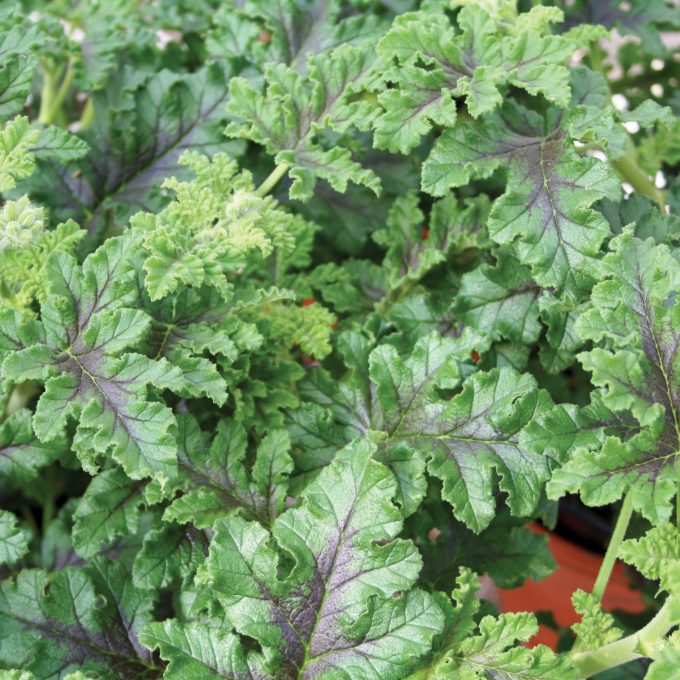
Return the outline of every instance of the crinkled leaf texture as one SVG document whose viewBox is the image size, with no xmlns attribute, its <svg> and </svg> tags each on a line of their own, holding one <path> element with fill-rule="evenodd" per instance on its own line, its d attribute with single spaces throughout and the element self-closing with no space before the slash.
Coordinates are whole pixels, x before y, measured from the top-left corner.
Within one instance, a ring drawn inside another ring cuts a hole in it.
<svg viewBox="0 0 680 680">
<path fill-rule="evenodd" d="M 601 266 L 601 280 L 593 290 L 590 308 L 577 320 L 576 329 L 580 336 L 595 343 L 596 347 L 579 355 L 580 362 L 592 375 L 592 381 L 600 390 L 602 403 L 612 412 L 630 420 L 629 437 L 613 434 L 605 439 L 600 447 L 577 447 L 570 459 L 554 476 L 548 486 L 549 495 L 558 497 L 568 491 L 578 491 L 586 503 L 600 505 L 614 501 L 630 489 L 635 508 L 654 523 L 667 522 L 671 513 L 670 501 L 676 493 L 678 452 L 680 448 L 680 382 L 677 377 L 680 370 L 680 304 L 676 295 L 680 281 L 680 265 L 665 246 L 637 239 L 628 230 L 611 241 L 612 252 L 605 257 Z"/>
<path fill-rule="evenodd" d="M 298 469 L 310 472 L 334 455 L 338 442 L 369 431 L 375 432 L 382 460 L 393 470 L 399 482 L 398 500 L 408 515 L 415 511 L 425 494 L 425 470 L 443 482 L 442 496 L 452 505 L 455 516 L 476 532 L 483 530 L 493 518 L 496 509 L 495 476 L 498 472 L 500 489 L 507 494 L 507 503 L 515 515 L 526 516 L 535 509 L 554 462 L 529 436 L 531 423 L 551 408 L 553 402 L 545 391 L 538 389 L 533 378 L 507 367 L 478 372 L 473 356 L 482 354 L 489 349 L 489 339 L 470 330 L 455 340 L 432 332 L 417 342 L 410 357 L 401 357 L 393 346 L 385 343 L 371 352 L 364 338 L 349 332 L 343 339 L 346 361 L 352 370 L 340 385 L 322 370 L 314 370 L 302 386 L 303 394 L 310 403 L 291 416 L 293 439 L 299 436 L 306 449 L 297 459 Z M 455 396 L 446 399 L 442 391 L 452 390 Z"/>
<path fill-rule="evenodd" d="M 564 37 L 548 36 L 528 30 L 515 35 L 504 35 L 494 19 L 481 6 L 467 5 L 456 18 L 462 33 L 457 34 L 444 13 L 426 11 L 407 13 L 396 18 L 391 29 L 378 44 L 378 51 L 389 64 L 396 59 L 396 64 L 385 69 L 384 81 L 389 85 L 378 96 L 384 111 L 375 121 L 375 144 L 394 152 L 409 153 L 434 126 L 453 127 L 456 121 L 455 97 L 465 97 L 468 111 L 475 119 L 490 112 L 503 102 L 503 93 L 510 84 L 535 95 L 541 93 L 551 101 L 564 105 L 570 100 L 569 73 L 564 63 L 574 48 Z"/>
<path fill-rule="evenodd" d="M 0 427 L 0 474 L 4 480 L 29 492 L 32 484 L 38 479 L 41 469 L 63 456 L 68 450 L 67 438 L 59 434 L 55 439 L 48 442 L 42 442 L 34 434 L 31 421 L 32 413 L 27 409 L 21 409 L 8 417 Z"/>
<path fill-rule="evenodd" d="M 24 116 L 18 116 L 4 124 L 0 132 L 0 191 L 5 192 L 14 188 L 17 183 L 30 177 L 36 168 L 36 159 L 41 159 L 65 162 L 79 158 L 87 152 L 88 147 L 86 143 L 71 136 L 64 130 L 54 127 L 40 129 L 31 125 L 28 118 Z"/>
<path fill-rule="evenodd" d="M 508 613 L 497 616 L 483 616 L 477 625 L 475 618 L 480 608 L 480 603 L 475 594 L 479 587 L 478 576 L 467 569 L 461 569 L 453 594 L 454 605 L 441 593 L 437 593 L 437 600 L 446 615 L 446 623 L 443 631 L 436 640 L 432 659 L 421 669 L 409 676 L 408 680 L 445 680 L 449 678 L 461 678 L 467 680 L 482 680 L 491 676 L 512 680 L 527 678 L 549 680 L 574 680 L 578 677 L 564 656 L 560 656 L 542 644 L 529 649 L 522 645 L 534 636 L 538 628 L 535 616 L 529 613 Z"/>
<path fill-rule="evenodd" d="M 47 275 L 50 282 L 49 294 L 42 308 L 42 322 L 38 327 L 41 341 L 9 354 L 3 362 L 2 373 L 7 379 L 17 382 L 31 379 L 45 381 L 45 390 L 38 403 L 33 420 L 36 435 L 44 443 L 61 436 L 69 416 L 79 420 L 72 446 L 87 470 L 96 471 L 98 458 L 109 451 L 133 480 L 151 476 L 167 479 L 174 474 L 176 467 L 175 420 L 168 407 L 147 397 L 147 384 L 182 392 L 182 372 L 164 359 L 154 360 L 127 350 L 138 346 L 149 330 L 151 319 L 136 306 L 137 291 L 134 256 L 136 242 L 130 235 L 109 240 L 79 266 L 71 256 L 60 253 L 51 256 L 47 266 Z"/>
<path fill-rule="evenodd" d="M 403 677 L 418 657 L 430 650 L 433 636 L 442 630 L 443 614 L 431 596 L 414 587 L 422 561 L 413 543 L 397 537 L 402 525 L 401 513 L 391 500 L 397 487 L 389 469 L 374 460 L 375 446 L 363 438 L 346 447 L 304 492 L 300 505 L 285 512 L 275 520 L 270 533 L 261 524 L 234 516 L 217 522 L 207 561 L 198 576 L 210 585 L 237 633 L 257 640 L 274 676 L 285 678 L 347 677 L 386 679 Z M 163 653 L 170 654 L 168 645 L 155 641 L 169 633 L 157 624 L 146 630 L 144 639 L 160 646 Z M 173 652 L 179 662 L 185 656 L 190 632 L 170 623 L 177 633 L 173 636 L 185 649 Z M 255 664 L 253 652 L 233 650 L 228 657 Z M 235 642 L 224 637 L 223 644 L 233 649 Z M 213 661 L 210 656 L 196 659 L 206 665 Z M 286 567 L 290 555 L 294 562 Z"/>
<path fill-rule="evenodd" d="M 20 667 L 33 673 L 38 678 L 62 677 L 73 671 L 93 672 L 108 680 L 123 677 L 147 677 L 160 671 L 149 651 L 142 646 L 138 637 L 139 630 L 151 620 L 153 600 L 149 593 L 138 590 L 130 584 L 130 575 L 122 564 L 96 558 L 84 569 L 67 568 L 51 574 L 38 569 L 25 569 L 14 579 L 3 580 L 0 593 L 0 663 L 8 667 Z"/>
<path fill-rule="evenodd" d="M 92 149 L 75 167 L 55 163 L 50 160 L 42 165 L 40 173 L 31 184 L 31 191 L 53 209 L 59 219 L 74 218 L 91 234 L 100 236 L 111 223 L 122 224 L 138 209 L 157 209 L 164 202 L 157 189 L 165 178 L 182 172 L 177 160 L 185 150 L 198 149 L 211 154 L 226 147 L 222 133 L 229 73 L 221 64 L 212 64 L 192 74 L 183 75 L 165 70 L 152 75 L 126 71 L 121 74 L 125 80 L 94 92 L 95 121 L 80 136 Z"/>
<path fill-rule="evenodd" d="M 304 78 L 295 71 L 280 64 L 265 67 L 266 93 L 259 93 L 243 78 L 231 79 L 229 110 L 238 120 L 227 127 L 228 134 L 249 139 L 264 146 L 278 164 L 290 167 L 290 175 L 294 180 L 290 190 L 291 199 L 308 200 L 318 179 L 325 179 L 337 191 L 345 192 L 349 182 L 363 185 L 378 193 L 380 186 L 379 177 L 353 160 L 350 148 L 338 143 L 326 149 L 317 138 L 325 130 L 343 133 L 353 126 L 364 130 L 374 115 L 374 107 L 354 95 L 370 85 L 373 63 L 370 49 L 343 45 L 329 52 L 309 57 L 309 73 Z"/>
<path fill-rule="evenodd" d="M 450 187 L 464 186 L 474 177 L 486 178 L 500 167 L 507 173 L 507 190 L 494 204 L 488 223 L 489 235 L 500 244 L 512 243 L 521 262 L 530 266 L 535 282 L 544 287 L 552 287 L 572 295 L 592 284 L 597 274 L 597 261 L 600 245 L 610 231 L 606 220 L 589 206 L 602 197 L 617 198 L 620 192 L 619 181 L 607 164 L 595 158 L 578 156 L 560 121 L 560 114 L 552 109 L 545 118 L 508 100 L 501 111 L 474 122 L 461 123 L 441 135 L 423 166 L 422 190 L 437 196 L 443 195 Z"/>
<path fill-rule="evenodd" d="M 680 530 L 669 522 L 652 528 L 642 537 L 638 539 L 630 539 L 623 542 L 618 553 L 619 557 L 636 568 L 642 575 L 651 580 L 660 580 L 662 587 L 671 592 L 673 588 L 673 581 L 677 582 L 677 575 L 680 568 Z"/>
</svg>

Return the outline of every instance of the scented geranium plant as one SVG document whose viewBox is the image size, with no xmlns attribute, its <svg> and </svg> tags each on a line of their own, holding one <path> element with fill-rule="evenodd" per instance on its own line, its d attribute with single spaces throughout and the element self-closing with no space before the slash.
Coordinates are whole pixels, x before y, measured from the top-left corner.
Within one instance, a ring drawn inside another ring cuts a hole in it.
<svg viewBox="0 0 680 680">
<path fill-rule="evenodd" d="M 680 351 L 680 54 L 680 8 L 663 0 L 543 2 L 519 0 L 111 0 L 0 0 L 0 679 L 94 678 L 396 680 L 499 678 L 669 680 L 680 668 Z M 478 594 L 481 578 L 507 589 L 548 576 L 555 567 L 546 538 L 527 527 L 537 521 L 552 529 L 565 495 L 615 519 L 593 588 L 572 594 L 579 621 L 556 650 L 531 642 L 539 627 L 535 612 L 501 613 Z M 603 611 L 600 605 L 617 558 L 630 566 L 648 609 L 637 619 Z"/>
</svg>

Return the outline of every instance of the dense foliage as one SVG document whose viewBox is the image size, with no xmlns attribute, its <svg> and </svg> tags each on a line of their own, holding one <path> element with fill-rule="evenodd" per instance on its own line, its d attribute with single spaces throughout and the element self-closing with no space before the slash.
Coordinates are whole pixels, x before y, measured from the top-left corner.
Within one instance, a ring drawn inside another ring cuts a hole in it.
<svg viewBox="0 0 680 680">
<path fill-rule="evenodd" d="M 325 679 L 622 678 L 669 679 L 680 665 L 680 431 L 680 53 L 680 10 L 663 0 L 540 2 L 505 0 L 0 0 L 0 670 L 0 678 Z M 611 507 L 618 520 L 592 592 L 573 593 L 580 619 L 559 650 L 526 645 L 538 628 L 534 613 L 499 613 L 477 594 L 481 574 L 507 589 L 547 576 L 554 567 L 545 539 L 526 527 L 535 519 L 554 527 L 559 500 L 570 493 L 589 506 Z M 616 557 L 636 569 L 649 607 L 636 622 L 601 611 L 601 601 Z"/>
</svg>

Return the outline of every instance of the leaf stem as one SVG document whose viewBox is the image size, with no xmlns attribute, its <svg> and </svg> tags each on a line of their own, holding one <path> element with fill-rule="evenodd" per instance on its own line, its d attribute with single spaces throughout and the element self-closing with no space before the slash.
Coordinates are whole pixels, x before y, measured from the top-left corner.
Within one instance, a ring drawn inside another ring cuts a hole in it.
<svg viewBox="0 0 680 680">
<path fill-rule="evenodd" d="M 44 535 L 54 516 L 55 508 L 55 499 L 54 480 L 50 478 L 50 487 L 47 495 L 43 502 L 42 509 L 42 516 L 41 523 L 43 536 Z"/>
<path fill-rule="evenodd" d="M 394 303 L 404 298 L 413 288 L 417 282 L 412 280 L 406 280 L 391 290 L 381 299 L 377 303 L 374 308 L 378 314 L 383 315 L 389 310 Z"/>
<path fill-rule="evenodd" d="M 647 625 L 635 633 L 597 649 L 571 654 L 571 661 L 579 672 L 581 678 L 589 678 L 596 674 L 648 655 L 663 638 L 670 629 L 678 623 L 678 603 L 670 596 L 659 611 Z"/>
<path fill-rule="evenodd" d="M 90 95 L 82 111 L 79 122 L 80 124 L 80 129 L 86 129 L 91 124 L 94 119 L 95 110 L 94 105 L 93 99 Z"/>
<path fill-rule="evenodd" d="M 612 166 L 622 179 L 627 182 L 638 192 L 650 198 L 656 202 L 662 215 L 666 215 L 667 212 L 664 192 L 657 188 L 644 170 L 640 168 L 630 152 L 626 152 L 621 158 L 611 161 Z"/>
<path fill-rule="evenodd" d="M 40 97 L 40 107 L 38 117 L 38 123 L 46 123 L 48 116 L 48 111 L 51 105 L 52 100 L 54 96 L 55 86 L 57 78 L 55 73 L 51 69 L 44 65 L 43 70 L 43 80 Z"/>
<path fill-rule="evenodd" d="M 40 536 L 40 529 L 33 513 L 28 505 L 23 505 L 20 510 L 22 515 L 24 519 L 35 536 Z"/>
<path fill-rule="evenodd" d="M 263 197 L 269 193 L 286 173 L 290 167 L 286 164 L 282 164 L 275 167 L 275 168 L 260 185 L 255 192 L 257 196 Z"/>
<path fill-rule="evenodd" d="M 636 158 L 636 149 L 626 129 L 627 143 L 627 151 L 620 159 L 610 160 L 611 165 L 623 180 L 627 182 L 638 192 L 650 198 L 657 203 L 662 215 L 667 215 L 665 193 L 656 187 L 654 183 L 647 174 L 639 165 Z M 599 43 L 594 43 L 591 48 L 589 56 L 591 68 L 602 74 L 605 78 L 609 88 L 609 79 L 604 67 L 604 61 L 606 55 Z"/>
<path fill-rule="evenodd" d="M 632 493 L 630 490 L 624 498 L 613 532 L 608 545 L 606 553 L 600 567 L 592 592 L 600 603 L 615 564 L 617 555 L 622 542 L 631 519 L 633 510 L 632 503 Z"/>
<path fill-rule="evenodd" d="M 68 62 L 59 86 L 55 93 L 55 90 L 59 76 L 47 69 L 45 71 L 38 122 L 44 125 L 50 125 L 61 111 L 61 107 L 67 95 L 75 76 L 74 61 L 72 57 Z"/>
</svg>

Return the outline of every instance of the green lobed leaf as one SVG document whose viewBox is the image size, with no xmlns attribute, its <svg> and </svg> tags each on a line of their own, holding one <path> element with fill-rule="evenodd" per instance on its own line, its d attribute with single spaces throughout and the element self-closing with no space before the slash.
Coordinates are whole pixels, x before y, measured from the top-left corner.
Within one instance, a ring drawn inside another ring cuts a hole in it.
<svg viewBox="0 0 680 680">
<path fill-rule="evenodd" d="M 461 286 L 452 311 L 465 323 L 490 334 L 494 340 L 501 338 L 530 344 L 537 341 L 541 330 L 539 319 L 539 303 L 540 289 L 531 279 L 528 268 L 524 267 L 512 256 L 500 255 L 496 266 L 483 265 L 462 277 Z"/>
<path fill-rule="evenodd" d="M 25 22 L 14 26 L 8 30 L 0 31 L 0 58 L 4 66 L 0 72 L 0 118 L 5 119 L 20 113 L 23 108 L 30 89 L 33 77 L 37 64 L 35 49 L 44 39 L 39 30 Z"/>
<path fill-rule="evenodd" d="M 442 680 L 453 676 L 473 680 L 497 676 L 513 680 L 522 678 L 559 679 L 569 680 L 578 677 L 564 656 L 559 656 L 542 644 L 530 649 L 522 645 L 534 636 L 538 628 L 534 615 L 529 613 L 508 613 L 497 616 L 484 616 L 477 625 L 474 618 L 481 606 L 475 594 L 479 586 L 476 574 L 468 569 L 461 569 L 452 595 L 453 605 L 441 593 L 438 601 L 446 611 L 446 621 L 443 634 L 437 640 L 433 657 L 423 668 L 408 676 L 408 680 Z"/>
<path fill-rule="evenodd" d="M 218 520 L 237 510 L 269 527 L 283 509 L 287 488 L 287 478 L 292 470 L 292 461 L 289 454 L 290 440 L 285 430 L 273 430 L 259 443 L 251 466 L 245 466 L 248 447 L 248 435 L 244 427 L 237 422 L 221 421 L 212 442 L 208 440 L 194 419 L 188 416 L 180 416 L 178 420 L 179 432 L 178 468 L 181 481 L 179 485 L 183 493 L 164 510 L 164 519 L 182 524 L 191 522 L 199 529 L 209 528 Z"/>
<path fill-rule="evenodd" d="M 140 481 L 130 480 L 121 469 L 116 467 L 102 472 L 95 476 L 88 486 L 73 515 L 74 523 L 72 537 L 75 551 L 84 558 L 89 558 L 97 554 L 102 548 L 111 544 L 116 538 L 136 533 L 139 528 L 139 512 L 142 501 L 141 492 L 143 485 Z"/>
<path fill-rule="evenodd" d="M 221 621 L 195 622 L 182 623 L 171 619 L 161 623 L 157 622 L 151 624 L 142 631 L 140 638 L 142 643 L 150 649 L 158 649 L 161 657 L 169 662 L 163 677 L 169 680 L 182 680 L 189 677 L 193 680 L 211 680 L 216 677 L 235 680 L 242 677 L 266 678 L 263 661 L 257 653 L 247 650 L 241 643 L 237 635 L 225 631 Z"/>
<path fill-rule="evenodd" d="M 293 69 L 280 65 L 269 65 L 265 70 L 266 90 L 260 94 L 243 78 L 233 78 L 230 83 L 229 112 L 238 119 L 227 127 L 227 135 L 249 139 L 264 146 L 279 167 L 289 168 L 293 183 L 290 189 L 290 197 L 299 200 L 308 200 L 318 179 L 325 179 L 336 191 L 344 192 L 349 182 L 366 186 L 378 194 L 380 186 L 377 176 L 354 160 L 348 147 L 337 143 L 328 149 L 321 143 L 320 136 L 326 129 L 342 134 L 352 127 L 364 129 L 374 115 L 372 106 L 354 96 L 369 84 L 373 63 L 369 50 L 343 45 L 326 54 L 310 56 L 308 76 L 302 77 Z"/>
<path fill-rule="evenodd" d="M 680 266 L 664 245 L 655 245 L 651 239 L 640 241 L 627 231 L 611 241 L 612 252 L 605 257 L 601 269 L 601 280 L 594 289 L 590 308 L 578 319 L 576 329 L 580 336 L 596 343 L 595 349 L 579 354 L 579 360 L 592 374 L 592 381 L 600 391 L 603 404 L 613 412 L 628 415 L 639 425 L 628 437 L 609 436 L 599 448 L 581 448 L 576 450 L 569 461 L 554 475 L 548 486 L 548 493 L 555 498 L 568 490 L 578 491 L 586 503 L 597 505 L 616 500 L 627 490 L 631 490 L 634 507 L 654 523 L 667 521 L 671 511 L 669 502 L 676 492 L 675 460 L 680 441 L 679 421 L 680 395 L 675 375 L 678 368 L 678 348 L 680 344 L 680 326 L 675 292 L 680 278 Z"/>
<path fill-rule="evenodd" d="M 388 276 L 389 290 L 398 291 L 400 287 L 420 281 L 437 266 L 460 255 L 461 251 L 483 244 L 485 235 L 483 225 L 487 217 L 487 206 L 484 200 L 467 201 L 462 207 L 453 195 L 449 195 L 433 204 L 429 223 L 419 206 L 419 197 L 413 192 L 394 200 L 387 217 L 385 228 L 373 232 L 373 240 L 387 249 L 382 264 L 381 276 Z M 375 274 L 370 279 L 375 282 Z"/>
<path fill-rule="evenodd" d="M 528 374 L 520 375 L 510 367 L 477 373 L 473 352 L 480 356 L 489 348 L 489 339 L 469 331 L 456 341 L 432 333 L 418 341 L 409 357 L 402 359 L 394 347 L 384 344 L 371 352 L 355 337 L 354 344 L 363 354 L 362 364 L 350 363 L 355 372 L 339 385 L 321 371 L 316 371 L 301 386 L 305 398 L 329 410 L 336 427 L 330 427 L 315 409 L 306 409 L 303 416 L 316 418 L 304 424 L 307 452 L 295 460 L 300 469 L 309 472 L 333 455 L 335 443 L 369 431 L 376 432 L 381 455 L 399 480 L 399 501 L 408 516 L 417 508 L 425 492 L 424 470 L 443 481 L 443 496 L 453 507 L 454 515 L 476 533 L 483 530 L 494 516 L 496 504 L 492 471 L 498 472 L 500 489 L 508 494 L 507 502 L 514 515 L 528 515 L 539 502 L 542 484 L 551 476 L 552 456 L 535 447 L 527 436 L 531 422 L 551 408 L 551 401 Z M 455 390 L 452 399 L 443 398 L 439 390 Z"/>
<path fill-rule="evenodd" d="M 430 596 L 413 587 L 422 561 L 411 542 L 396 538 L 402 525 L 400 513 L 390 500 L 397 488 L 390 472 L 372 459 L 376 448 L 366 440 L 357 440 L 343 451 L 304 492 L 301 506 L 286 511 L 275 521 L 270 535 L 261 525 L 234 517 L 219 522 L 201 578 L 210 584 L 239 634 L 255 638 L 283 677 L 312 678 L 331 673 L 380 679 L 403 677 L 418 656 L 427 652 L 442 623 L 441 613 Z M 283 557 L 274 543 L 294 557 L 295 565 L 284 577 L 276 573 Z"/>
<path fill-rule="evenodd" d="M 149 620 L 151 600 L 129 584 L 129 576 L 122 565 L 104 561 L 93 563 L 88 570 L 66 569 L 51 575 L 41 570 L 23 570 L 15 579 L 3 581 L 0 593 L 0 641 L 0 663 L 7 666 L 19 666 L 39 677 L 54 677 L 78 670 L 94 672 L 111 679 L 134 674 L 143 674 L 157 669 L 149 652 L 142 647 L 137 637 L 138 630 Z"/>
<path fill-rule="evenodd" d="M 203 562 L 208 551 L 209 539 L 205 532 L 200 531 L 189 525 L 181 526 L 174 523 L 168 523 L 153 529 L 145 534 L 141 548 L 135 557 L 132 572 L 132 581 L 137 588 L 154 591 L 173 586 L 183 581 L 189 581 Z"/>
<path fill-rule="evenodd" d="M 61 457 L 68 451 L 67 439 L 62 434 L 49 442 L 43 442 L 35 436 L 31 422 L 31 412 L 27 409 L 20 409 L 9 416 L 0 426 L 0 473 L 6 482 L 28 489 L 32 483 L 36 482 L 40 474 L 40 470 Z"/>
<path fill-rule="evenodd" d="M 500 244 L 512 243 L 521 262 L 530 266 L 534 280 L 540 285 L 573 294 L 587 287 L 597 275 L 596 261 L 600 245 L 609 231 L 606 221 L 590 207 L 595 200 L 605 197 L 616 198 L 620 190 L 619 183 L 607 165 L 595 158 L 578 156 L 555 117 L 544 120 L 537 114 L 508 103 L 501 112 L 474 123 L 462 123 L 440 137 L 423 166 L 422 189 L 434 195 L 443 195 L 448 188 L 467 184 L 472 177 L 487 177 L 502 166 L 507 172 L 507 188 L 503 196 L 495 201 L 488 223 L 489 235 Z"/>
<path fill-rule="evenodd" d="M 680 532 L 673 524 L 667 523 L 651 528 L 640 539 L 629 539 L 623 542 L 619 549 L 618 556 L 626 562 L 633 565 L 642 575 L 651 580 L 661 580 L 662 587 L 669 589 L 669 575 L 680 566 Z"/>
<path fill-rule="evenodd" d="M 386 69 L 384 80 L 395 87 L 387 87 L 378 96 L 384 111 L 375 121 L 375 142 L 377 146 L 394 152 L 409 153 L 434 126 L 453 127 L 456 121 L 455 96 L 465 96 L 469 114 L 476 118 L 493 110 L 503 102 L 503 92 L 508 84 L 521 88 L 533 95 L 542 94 L 552 101 L 565 106 L 569 99 L 568 72 L 563 63 L 573 49 L 568 41 L 558 36 L 545 37 L 530 30 L 511 36 L 503 35 L 497 23 L 480 5 L 467 5 L 458 15 L 457 20 L 461 33 L 457 34 L 446 15 L 435 11 L 408 12 L 396 18 L 391 29 L 378 44 L 378 51 L 389 65 L 395 59 L 397 64 Z"/>
<path fill-rule="evenodd" d="M 45 390 L 38 403 L 33 420 L 36 435 L 43 442 L 52 441 L 62 433 L 68 417 L 75 417 L 79 424 L 72 444 L 87 470 L 97 470 L 97 458 L 110 451 L 128 475 L 137 480 L 146 476 L 171 477 L 175 469 L 174 419 L 168 408 L 147 398 L 147 385 L 152 383 L 159 388 L 181 389 L 181 373 L 164 359 L 154 360 L 125 350 L 138 343 L 148 332 L 150 320 L 145 313 L 132 307 L 136 296 L 133 255 L 137 244 L 130 236 L 109 240 L 97 251 L 88 257 L 80 268 L 70 256 L 58 253 L 50 257 L 47 268 L 51 292 L 42 307 L 42 324 L 45 335 L 44 341 L 14 352 L 5 358 L 1 371 L 8 379 L 18 382 L 30 379 L 45 381 Z"/>
</svg>

